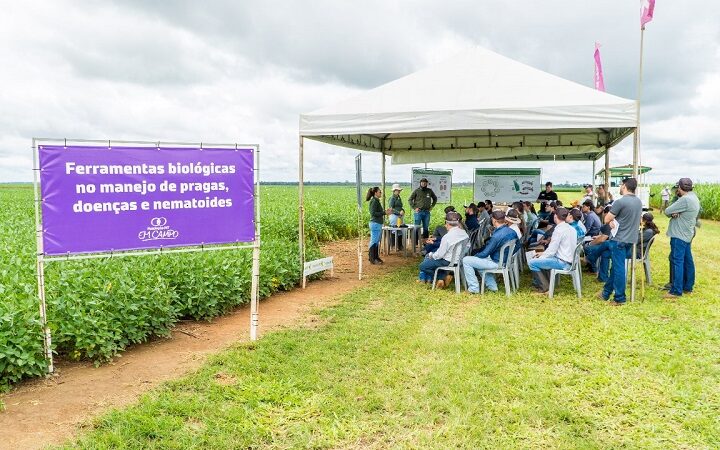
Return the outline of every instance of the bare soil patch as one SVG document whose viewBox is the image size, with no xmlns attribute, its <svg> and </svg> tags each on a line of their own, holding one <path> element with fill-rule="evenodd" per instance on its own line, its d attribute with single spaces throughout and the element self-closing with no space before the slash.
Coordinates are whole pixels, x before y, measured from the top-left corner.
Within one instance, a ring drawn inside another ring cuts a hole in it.
<svg viewBox="0 0 720 450">
<path fill-rule="evenodd" d="M 235 343 L 249 340 L 249 307 L 245 306 L 211 322 L 180 321 L 169 339 L 158 339 L 130 348 L 112 362 L 96 368 L 91 363 L 58 362 L 55 375 L 46 378 L 28 381 L 0 398 L 7 408 L 0 414 L 1 448 L 32 449 L 62 442 L 73 435 L 78 429 L 111 407 L 120 407 L 133 402 L 143 393 L 165 381 L 177 378 L 199 367 L 209 355 Z M 385 264 L 381 266 L 370 265 L 367 261 L 367 247 L 363 247 L 363 269 L 365 276 L 361 282 L 357 275 L 357 241 L 337 241 L 323 247 L 325 254 L 334 256 L 335 268 L 333 276 L 309 283 L 305 290 L 299 288 L 274 295 L 260 302 L 260 334 L 285 327 L 298 326 L 320 327 L 317 316 L 311 313 L 314 309 L 331 305 L 336 302 L 339 296 L 360 286 L 373 276 L 407 264 L 416 263 L 415 259 L 394 255 L 383 257 Z M 233 383 L 231 379 L 222 378 L 217 383 Z"/>
</svg>

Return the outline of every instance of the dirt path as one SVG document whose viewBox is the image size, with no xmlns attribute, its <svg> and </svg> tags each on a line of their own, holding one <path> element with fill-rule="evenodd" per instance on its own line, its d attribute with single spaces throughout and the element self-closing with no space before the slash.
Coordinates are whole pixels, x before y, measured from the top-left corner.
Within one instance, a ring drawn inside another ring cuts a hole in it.
<svg viewBox="0 0 720 450">
<path fill-rule="evenodd" d="M 95 368 L 92 364 L 59 362 L 55 376 L 44 379 L 32 380 L 1 397 L 7 408 L 0 415 L 0 448 L 24 449 L 41 448 L 49 444 L 60 443 L 74 435 L 78 428 L 111 407 L 119 407 L 135 401 L 141 394 L 164 381 L 177 378 L 200 366 L 207 356 L 237 342 L 249 340 L 249 308 L 243 307 L 212 322 L 184 322 L 177 325 L 169 339 L 158 339 L 129 349 L 111 363 Z M 325 253 L 335 257 L 334 277 L 310 283 L 306 290 L 299 289 L 274 295 L 260 303 L 260 334 L 284 327 L 302 325 L 313 320 L 311 313 L 312 309 L 331 305 L 339 296 L 352 290 L 367 282 L 357 280 L 357 254 L 355 241 L 338 241 L 324 247 Z M 384 257 L 385 266 L 373 266 L 363 261 L 364 272 L 369 276 L 416 261 L 411 258 Z"/>
</svg>

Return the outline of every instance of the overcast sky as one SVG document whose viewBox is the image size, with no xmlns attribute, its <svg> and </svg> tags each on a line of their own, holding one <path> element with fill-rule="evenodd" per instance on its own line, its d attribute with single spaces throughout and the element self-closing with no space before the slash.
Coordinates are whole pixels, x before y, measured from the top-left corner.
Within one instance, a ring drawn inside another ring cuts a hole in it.
<svg viewBox="0 0 720 450">
<path fill-rule="evenodd" d="M 323 107 L 479 45 L 556 75 L 592 87 L 594 41 L 600 41 L 607 91 L 628 98 L 636 98 L 639 48 L 639 2 L 634 0 L 446 1 L 231 1 L 52 1 L 0 0 L 0 181 L 28 181 L 32 179 L 31 137 L 260 143 L 262 151 L 262 180 L 297 181 L 298 114 Z M 720 2 L 693 0 L 657 0 L 654 20 L 647 26 L 641 127 L 643 163 L 654 167 L 651 180 L 674 180 L 687 175 L 701 181 L 720 181 Z M 306 180 L 317 181 L 354 180 L 353 151 L 310 142 L 306 145 Z M 591 164 L 542 164 L 545 179 L 582 182 L 590 178 Z M 474 164 L 442 164 L 430 166 L 454 168 L 455 179 L 469 182 Z M 612 154 L 612 165 L 631 163 L 630 138 Z M 378 179 L 379 155 L 365 154 L 365 179 Z M 408 181 L 411 166 L 389 166 L 389 180 Z"/>
</svg>

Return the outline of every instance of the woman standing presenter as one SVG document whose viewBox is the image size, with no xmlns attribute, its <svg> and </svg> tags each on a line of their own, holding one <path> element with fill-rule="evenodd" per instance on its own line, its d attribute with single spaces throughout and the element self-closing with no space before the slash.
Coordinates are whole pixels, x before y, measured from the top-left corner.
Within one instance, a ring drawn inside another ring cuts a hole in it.
<svg viewBox="0 0 720 450">
<path fill-rule="evenodd" d="M 369 189 L 366 195 L 366 201 L 369 201 L 369 210 L 371 218 L 369 224 L 370 233 L 369 252 L 369 260 L 371 264 L 383 264 L 383 262 L 379 257 L 379 248 L 384 220 L 384 216 L 390 213 L 391 209 L 384 210 L 379 200 L 382 196 L 382 192 L 380 188 L 376 186 Z"/>
</svg>

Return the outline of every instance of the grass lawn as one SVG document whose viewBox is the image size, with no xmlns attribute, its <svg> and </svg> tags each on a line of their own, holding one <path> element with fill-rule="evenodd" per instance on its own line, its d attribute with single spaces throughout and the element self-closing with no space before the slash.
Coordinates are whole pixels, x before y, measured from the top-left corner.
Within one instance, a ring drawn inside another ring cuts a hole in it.
<svg viewBox="0 0 720 450">
<path fill-rule="evenodd" d="M 521 291 L 510 298 L 493 293 L 483 297 L 446 291 L 433 293 L 413 282 L 417 272 L 409 268 L 396 271 L 343 298 L 340 305 L 317 312 L 325 325 L 314 329 L 298 329 L 271 333 L 255 344 L 239 345 L 214 357 L 200 371 L 149 393 L 135 406 L 108 413 L 72 445 L 85 448 L 388 448 L 720 448 L 720 277 L 716 266 L 720 249 L 720 224 L 706 222 L 694 244 L 699 281 L 694 295 L 674 304 L 663 300 L 656 287 L 646 289 L 645 299 L 616 309 L 593 297 L 600 285 L 585 275 L 582 301 L 574 297 L 568 277 L 562 277 L 558 296 L 552 300 L 530 294 L 527 270 Z M 667 281 L 668 240 L 663 234 L 653 249 L 653 272 L 656 286 Z M 667 228 L 667 220 L 659 220 L 662 231 Z"/>
</svg>

